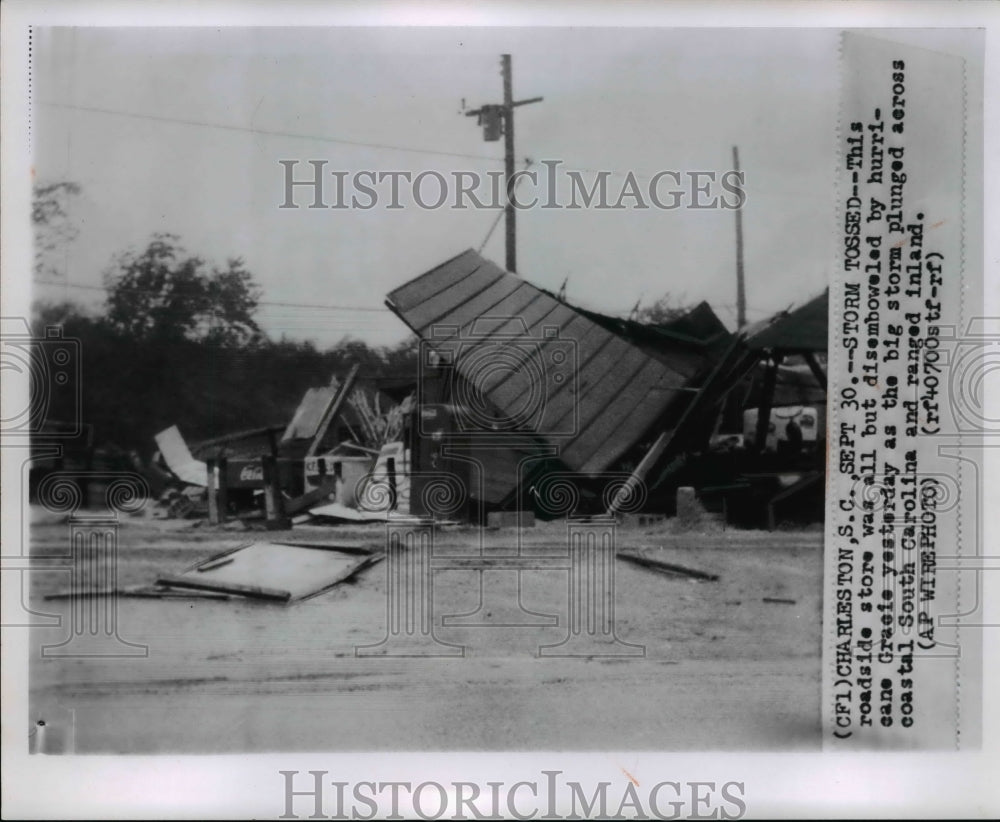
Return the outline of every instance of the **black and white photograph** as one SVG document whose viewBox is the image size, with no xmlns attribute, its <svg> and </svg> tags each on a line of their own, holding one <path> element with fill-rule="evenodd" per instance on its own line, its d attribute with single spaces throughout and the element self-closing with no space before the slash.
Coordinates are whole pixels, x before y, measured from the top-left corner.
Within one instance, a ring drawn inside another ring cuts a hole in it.
<svg viewBox="0 0 1000 822">
<path fill-rule="evenodd" d="M 981 22 L 919 28 L 799 23 L 725 26 L 424 23 L 285 20 L 175 21 L 163 15 L 104 24 L 29 13 L 24 3 L 3 24 L 27 62 L 16 104 L 4 101 L 3 424 L 4 758 L 19 757 L 18 774 L 94 762 L 110 785 L 112 762 L 192 776 L 186 761 L 253 767 L 254 804 L 197 798 L 214 790 L 203 777 L 191 793 L 92 797 L 103 814 L 287 818 L 749 818 L 770 813 L 824 816 L 826 805 L 803 806 L 806 767 L 838 813 L 917 814 L 903 796 L 871 804 L 875 783 L 840 796 L 824 759 L 944 752 L 968 758 L 969 791 L 988 790 L 984 712 L 994 617 L 983 583 L 989 575 L 987 463 L 1000 428 L 987 405 L 1000 323 L 989 318 L 983 201 L 987 39 Z M 766 790 L 737 767 L 656 769 L 655 755 L 768 758 Z M 3 781 L 17 815 L 45 818 L 44 788 L 28 798 Z M 995 788 L 936 813 L 990 816 Z M 409 754 L 424 777 L 397 777 L 376 764 Z M 782 801 L 780 761 L 801 777 Z M 545 751 L 552 767 L 518 764 Z M 559 757 L 589 755 L 578 771 Z"/>
</svg>

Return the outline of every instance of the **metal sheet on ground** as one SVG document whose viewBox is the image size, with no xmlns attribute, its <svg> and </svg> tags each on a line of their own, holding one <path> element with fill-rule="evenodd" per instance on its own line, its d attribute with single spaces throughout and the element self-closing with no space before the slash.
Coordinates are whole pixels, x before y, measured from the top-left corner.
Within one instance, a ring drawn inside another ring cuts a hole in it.
<svg viewBox="0 0 1000 822">
<path fill-rule="evenodd" d="M 218 591 L 232 585 L 234 591 L 255 588 L 287 592 L 293 601 L 324 590 L 351 575 L 359 565 L 370 560 L 324 548 L 311 548 L 274 543 L 256 543 L 226 555 L 230 562 L 217 564 L 218 556 L 210 558 L 181 576 L 200 586 L 210 584 Z M 198 570 L 213 565 L 209 570 Z"/>
</svg>

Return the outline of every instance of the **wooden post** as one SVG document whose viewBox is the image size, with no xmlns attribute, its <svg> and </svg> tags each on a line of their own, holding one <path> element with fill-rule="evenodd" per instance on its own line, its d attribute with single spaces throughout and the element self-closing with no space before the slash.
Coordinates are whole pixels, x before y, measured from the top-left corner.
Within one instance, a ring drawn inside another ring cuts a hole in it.
<svg viewBox="0 0 1000 822">
<path fill-rule="evenodd" d="M 207 488 L 209 519 L 210 524 L 217 526 L 220 522 L 218 500 L 218 482 L 217 463 L 214 458 L 206 458 L 207 476 Z"/>
<path fill-rule="evenodd" d="M 397 498 L 397 483 L 395 467 L 395 459 L 389 456 L 386 461 L 386 467 L 388 482 L 390 496 L 389 501 L 389 510 L 396 510 L 398 501 Z"/>
<path fill-rule="evenodd" d="M 315 455 L 326 435 L 330 426 L 339 414 L 342 406 L 352 391 L 356 380 L 360 365 L 356 363 L 351 369 L 343 383 L 341 383 L 325 413 L 305 456 L 310 457 Z"/>
<path fill-rule="evenodd" d="M 742 208 L 736 208 L 735 212 L 736 228 L 736 263 L 737 285 L 737 325 L 740 330 L 746 325 L 746 302 L 742 221 Z M 733 146 L 733 159 L 734 171 L 739 174 L 739 164 L 738 147 Z"/>
<path fill-rule="evenodd" d="M 774 354 L 766 370 L 758 410 L 758 415 L 755 435 L 754 450 L 758 454 L 763 453 L 766 447 L 778 369 L 783 358 L 781 354 Z"/>
<path fill-rule="evenodd" d="M 266 529 L 271 530 L 282 530 L 290 527 L 290 521 L 284 516 L 283 503 L 280 488 L 277 461 L 273 455 L 263 455 L 261 459 L 264 486 L 266 517 Z"/>
<path fill-rule="evenodd" d="M 226 523 L 228 516 L 228 462 L 227 457 L 223 456 L 218 458 L 217 463 L 217 500 L 218 514 L 220 523 Z"/>
</svg>

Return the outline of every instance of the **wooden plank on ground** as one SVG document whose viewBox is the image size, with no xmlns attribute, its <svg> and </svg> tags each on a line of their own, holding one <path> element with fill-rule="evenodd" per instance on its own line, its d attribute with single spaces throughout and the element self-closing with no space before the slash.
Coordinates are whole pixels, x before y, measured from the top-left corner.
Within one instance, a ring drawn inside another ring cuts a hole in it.
<svg viewBox="0 0 1000 822">
<path fill-rule="evenodd" d="M 325 501 L 330 495 L 336 491 L 337 479 L 333 476 L 328 476 L 320 486 L 294 499 L 285 502 L 284 506 L 286 515 L 291 516 L 297 514 Z"/>
<path fill-rule="evenodd" d="M 619 551 L 617 557 L 628 562 L 642 566 L 669 575 L 707 581 L 716 581 L 720 579 L 718 575 L 684 567 L 676 564 L 653 559 L 637 554 Z"/>
<path fill-rule="evenodd" d="M 263 586 L 254 586 L 225 581 L 221 581 L 179 575 L 161 574 L 156 581 L 158 585 L 164 585 L 172 587 L 187 588 L 225 593 L 233 593 L 253 598 L 281 601 L 287 602 L 291 597 L 291 592 Z"/>
</svg>

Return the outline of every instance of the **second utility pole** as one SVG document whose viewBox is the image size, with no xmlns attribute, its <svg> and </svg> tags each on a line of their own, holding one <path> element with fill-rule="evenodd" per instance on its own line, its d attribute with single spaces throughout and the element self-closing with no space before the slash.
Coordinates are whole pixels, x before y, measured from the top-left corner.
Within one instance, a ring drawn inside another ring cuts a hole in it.
<svg viewBox="0 0 1000 822">
<path fill-rule="evenodd" d="M 736 264 L 737 286 L 737 324 L 740 329 L 746 325 L 746 301 L 742 220 L 742 205 L 735 210 L 736 230 Z M 738 147 L 733 146 L 733 164 L 735 172 L 739 174 L 739 164 Z"/>
</svg>

